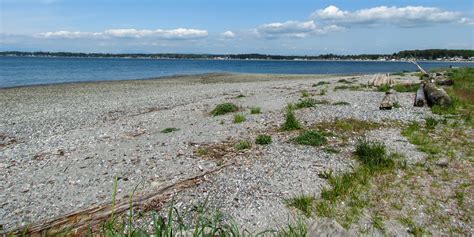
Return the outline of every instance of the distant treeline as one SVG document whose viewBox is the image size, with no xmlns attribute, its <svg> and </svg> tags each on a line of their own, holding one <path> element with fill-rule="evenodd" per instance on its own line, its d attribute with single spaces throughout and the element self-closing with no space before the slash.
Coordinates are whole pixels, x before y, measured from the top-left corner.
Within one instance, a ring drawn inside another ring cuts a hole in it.
<svg viewBox="0 0 474 237">
<path fill-rule="evenodd" d="M 346 55 L 328 54 L 313 56 L 278 55 L 256 54 L 176 54 L 172 53 L 144 54 L 131 54 L 127 53 L 123 54 L 97 53 L 85 53 L 63 52 L 31 52 L 9 51 L 0 52 L 0 56 L 24 56 L 47 57 L 58 57 L 109 58 L 160 58 L 183 59 L 213 59 L 217 58 L 230 59 L 256 59 L 289 60 L 315 60 L 319 59 L 326 60 L 334 59 L 347 60 L 360 60 L 395 59 L 410 59 L 410 58 L 431 60 L 440 58 L 443 59 L 459 58 L 468 59 L 474 57 L 474 50 L 427 49 L 429 50 L 407 50 L 392 54 L 372 54 Z"/>
</svg>

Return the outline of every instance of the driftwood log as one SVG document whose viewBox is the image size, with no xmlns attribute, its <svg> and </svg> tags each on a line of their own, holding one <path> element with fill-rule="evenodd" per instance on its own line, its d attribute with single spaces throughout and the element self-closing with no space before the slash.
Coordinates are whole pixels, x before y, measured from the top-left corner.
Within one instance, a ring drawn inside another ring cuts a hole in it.
<svg viewBox="0 0 474 237">
<path fill-rule="evenodd" d="M 430 106 L 438 105 L 443 106 L 450 106 L 452 105 L 452 101 L 448 94 L 441 88 L 436 87 L 433 83 L 426 83 L 424 87 L 424 90 L 429 107 Z"/>
<path fill-rule="evenodd" d="M 20 235 L 23 236 L 55 236 L 66 230 L 67 236 L 86 236 L 89 228 L 96 229 L 109 218 L 114 215 L 119 215 L 131 208 L 146 211 L 154 210 L 158 211 L 162 209 L 165 202 L 169 201 L 177 193 L 183 190 L 197 185 L 205 181 L 206 176 L 217 172 L 230 165 L 229 163 L 219 167 L 205 172 L 199 175 L 172 183 L 169 183 L 160 187 L 149 193 L 134 195 L 130 201 L 130 198 L 125 198 L 116 202 L 115 205 L 111 202 L 92 206 L 84 210 L 75 211 L 65 215 L 42 221 L 23 227 L 13 230 L 0 232 L 0 236 Z"/>
<path fill-rule="evenodd" d="M 452 80 L 438 80 L 434 83 L 436 83 L 436 85 L 448 86 L 452 86 L 454 83 L 454 81 Z"/>
<path fill-rule="evenodd" d="M 396 91 L 392 89 L 391 89 L 387 92 L 386 92 L 385 96 L 382 101 L 379 107 L 380 110 L 390 110 L 398 103 L 396 95 Z"/>
<path fill-rule="evenodd" d="M 427 103 L 427 102 L 424 90 L 424 85 L 422 84 L 420 84 L 420 86 L 416 93 L 415 97 L 414 106 L 417 107 L 423 107 L 428 104 Z"/>
</svg>

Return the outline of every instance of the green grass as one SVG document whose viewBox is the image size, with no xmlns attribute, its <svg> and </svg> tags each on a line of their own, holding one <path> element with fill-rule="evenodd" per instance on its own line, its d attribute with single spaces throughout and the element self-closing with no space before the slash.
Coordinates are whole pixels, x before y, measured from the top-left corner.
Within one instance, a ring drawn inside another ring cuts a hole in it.
<svg viewBox="0 0 474 237">
<path fill-rule="evenodd" d="M 260 114 L 261 112 L 261 108 L 259 107 L 251 107 L 250 109 L 250 113 L 253 114 Z"/>
<path fill-rule="evenodd" d="M 302 92 L 301 90 L 302 97 L 309 97 L 310 95 L 308 91 L 304 90 Z"/>
<path fill-rule="evenodd" d="M 321 200 L 317 201 L 315 209 L 318 216 L 334 218 L 344 227 L 348 228 L 359 219 L 362 214 L 362 209 L 366 207 L 369 203 L 364 195 L 369 188 L 372 178 L 380 173 L 391 172 L 395 167 L 395 163 L 394 159 L 395 155 L 389 155 L 384 144 L 376 142 L 371 142 L 364 140 L 359 140 L 356 145 L 356 149 L 355 154 L 361 164 L 351 172 L 346 172 L 335 175 L 331 173 L 327 175 L 329 187 L 324 188 L 321 192 Z M 343 201 L 347 204 L 342 205 Z"/>
<path fill-rule="evenodd" d="M 261 145 L 267 145 L 272 143 L 272 139 L 270 135 L 266 135 L 263 134 L 259 135 L 258 135 L 256 139 L 255 143 Z"/>
<path fill-rule="evenodd" d="M 297 109 L 313 107 L 318 104 L 329 104 L 330 102 L 326 100 L 316 100 L 312 98 L 308 98 L 301 100 L 295 104 L 295 106 Z"/>
<path fill-rule="evenodd" d="M 392 87 L 388 84 L 383 84 L 385 85 L 381 85 L 377 87 L 377 90 L 381 92 L 386 92 L 390 90 L 391 88 Z"/>
<path fill-rule="evenodd" d="M 319 81 L 319 82 L 312 85 L 312 87 L 316 87 L 328 84 L 330 84 L 330 82 L 324 81 Z"/>
<path fill-rule="evenodd" d="M 383 233 L 385 230 L 385 225 L 383 219 L 380 215 L 377 215 L 373 216 L 371 221 L 373 226 L 374 226 L 374 228 L 381 230 Z"/>
<path fill-rule="evenodd" d="M 345 85 L 334 86 L 334 91 L 341 90 L 347 90 L 356 91 L 361 89 L 361 87 L 357 85 L 351 85 L 353 86 Z"/>
<path fill-rule="evenodd" d="M 181 130 L 179 128 L 169 127 L 170 128 L 166 128 L 162 130 L 161 129 L 161 133 L 170 133 Z"/>
<path fill-rule="evenodd" d="M 336 102 L 331 105 L 341 106 L 350 105 L 350 103 L 348 102 L 342 101 L 338 101 L 340 102 Z"/>
<path fill-rule="evenodd" d="M 289 104 L 285 118 L 285 122 L 281 125 L 280 129 L 283 131 L 289 131 L 298 130 L 302 128 L 302 126 L 296 117 L 293 110 Z"/>
<path fill-rule="evenodd" d="M 327 89 L 325 88 L 323 89 L 321 89 L 319 95 L 321 95 L 322 96 L 327 94 Z"/>
<path fill-rule="evenodd" d="M 394 90 L 398 92 L 407 92 L 414 93 L 419 89 L 420 85 L 421 84 L 398 84 L 394 86 Z"/>
<path fill-rule="evenodd" d="M 241 141 L 236 144 L 235 143 L 235 147 L 237 150 L 241 150 L 250 149 L 252 146 L 251 142 L 247 141 L 248 140 L 245 140 Z"/>
<path fill-rule="evenodd" d="M 418 149 L 423 152 L 433 155 L 437 154 L 441 152 L 441 148 L 435 143 L 426 130 L 424 130 L 418 122 L 411 122 L 408 127 L 404 128 L 401 133 L 403 136 L 407 137 L 408 141 L 413 144 L 418 146 Z"/>
<path fill-rule="evenodd" d="M 240 95 L 236 96 L 236 98 L 242 98 L 246 97 L 246 96 L 242 94 L 238 94 Z"/>
<path fill-rule="evenodd" d="M 365 167 L 369 168 L 369 171 L 373 172 L 385 169 L 389 169 L 394 167 L 395 163 L 393 159 L 387 155 L 387 151 L 385 145 L 379 142 L 372 142 L 365 140 L 359 140 L 356 145 L 356 149 L 355 154 Z"/>
<path fill-rule="evenodd" d="M 400 223 L 408 227 L 408 232 L 413 235 L 417 237 L 419 237 L 427 235 L 428 233 L 423 227 L 414 222 L 411 218 L 407 217 L 402 217 L 404 218 L 400 218 Z"/>
<path fill-rule="evenodd" d="M 310 130 L 311 131 L 305 131 L 298 136 L 291 140 L 294 142 L 298 144 L 302 145 L 319 146 L 324 145 L 327 143 L 327 139 L 324 135 L 319 132 Z"/>
<path fill-rule="evenodd" d="M 312 215 L 313 205 L 315 198 L 313 197 L 315 196 L 302 194 L 302 195 L 288 199 L 286 200 L 286 204 L 288 207 L 292 207 L 302 212 L 306 217 L 310 217 Z"/>
<path fill-rule="evenodd" d="M 341 79 L 337 81 L 340 83 L 350 84 L 355 83 L 346 79 Z"/>
<path fill-rule="evenodd" d="M 239 107 L 236 105 L 232 103 L 224 103 L 222 104 L 218 104 L 211 112 L 212 115 L 215 116 L 223 115 L 228 113 L 235 112 L 239 110 Z"/>
<path fill-rule="evenodd" d="M 431 130 L 436 128 L 437 124 L 438 126 L 438 122 L 435 118 L 431 117 L 429 117 L 425 118 L 425 120 L 426 128 Z"/>
<path fill-rule="evenodd" d="M 234 114 L 234 121 L 232 122 L 237 123 L 241 123 L 246 121 L 246 117 L 244 115 L 240 114 L 236 114 L 235 116 Z"/>
</svg>

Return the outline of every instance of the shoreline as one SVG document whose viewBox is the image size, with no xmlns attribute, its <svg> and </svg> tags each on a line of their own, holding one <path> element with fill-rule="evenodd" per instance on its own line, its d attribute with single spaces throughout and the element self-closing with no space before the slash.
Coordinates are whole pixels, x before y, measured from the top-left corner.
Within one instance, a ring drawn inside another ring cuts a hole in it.
<svg viewBox="0 0 474 237">
<path fill-rule="evenodd" d="M 299 62 L 322 62 L 326 61 L 331 62 L 389 62 L 404 62 L 411 63 L 407 60 L 375 60 L 365 59 L 361 60 L 355 59 L 292 59 L 250 59 L 227 59 L 205 58 L 162 58 L 140 57 L 78 57 L 70 56 L 72 57 L 62 56 L 18 56 L 2 55 L 1 57 L 8 57 L 31 58 L 62 58 L 85 59 L 123 59 L 128 60 L 132 59 L 141 60 L 195 60 L 218 61 L 276 61 Z M 438 62 L 443 63 L 474 63 L 472 59 L 471 61 L 467 60 L 463 61 L 451 60 L 423 60 L 417 59 L 416 62 L 427 62 L 434 63 Z"/>
</svg>

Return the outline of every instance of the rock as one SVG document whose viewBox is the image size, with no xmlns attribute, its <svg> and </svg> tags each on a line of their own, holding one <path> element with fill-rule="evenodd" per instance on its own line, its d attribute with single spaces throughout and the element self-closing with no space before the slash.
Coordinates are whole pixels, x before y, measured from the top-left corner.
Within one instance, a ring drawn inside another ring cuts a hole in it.
<svg viewBox="0 0 474 237">
<path fill-rule="evenodd" d="M 437 160 L 435 164 L 440 167 L 444 167 L 442 168 L 448 167 L 449 163 L 448 159 L 446 158 L 441 158 L 443 159 L 439 159 L 438 162 Z"/>
</svg>

